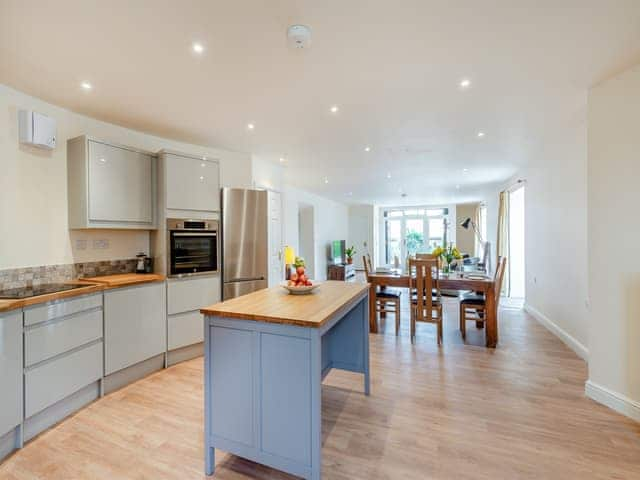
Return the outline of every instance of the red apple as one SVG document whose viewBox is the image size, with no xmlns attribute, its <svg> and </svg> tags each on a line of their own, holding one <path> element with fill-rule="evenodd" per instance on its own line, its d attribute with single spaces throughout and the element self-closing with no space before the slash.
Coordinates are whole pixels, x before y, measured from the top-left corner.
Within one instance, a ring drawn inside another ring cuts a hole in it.
<svg viewBox="0 0 640 480">
<path fill-rule="evenodd" d="M 290 276 L 290 280 L 294 282 L 297 282 L 298 278 L 298 274 L 296 273 L 292 273 Z"/>
<path fill-rule="evenodd" d="M 300 275 L 299 274 L 298 281 L 304 285 L 306 283 L 307 279 L 306 275 L 304 273 Z"/>
<path fill-rule="evenodd" d="M 296 268 L 296 271 L 298 275 L 304 275 L 305 273 L 305 267 L 301 266 L 300 266 Z"/>
<path fill-rule="evenodd" d="M 307 279 L 305 283 L 306 286 L 312 286 L 312 282 L 311 281 Z"/>
</svg>

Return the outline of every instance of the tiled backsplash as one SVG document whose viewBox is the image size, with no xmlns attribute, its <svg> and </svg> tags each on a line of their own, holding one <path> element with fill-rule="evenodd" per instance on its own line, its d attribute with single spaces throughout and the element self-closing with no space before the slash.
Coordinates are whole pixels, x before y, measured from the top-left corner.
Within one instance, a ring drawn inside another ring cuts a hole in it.
<svg viewBox="0 0 640 480">
<path fill-rule="evenodd" d="M 90 262 L 72 264 L 52 265 L 0 270 L 0 290 L 27 287 L 43 284 L 63 282 L 80 278 L 90 277 L 123 273 L 135 273 L 136 259 L 121 260 Z"/>
</svg>

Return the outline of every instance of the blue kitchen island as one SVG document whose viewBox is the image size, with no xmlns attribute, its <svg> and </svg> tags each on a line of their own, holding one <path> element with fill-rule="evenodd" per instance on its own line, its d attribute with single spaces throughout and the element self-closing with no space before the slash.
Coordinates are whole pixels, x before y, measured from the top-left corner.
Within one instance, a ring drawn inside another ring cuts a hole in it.
<svg viewBox="0 0 640 480">
<path fill-rule="evenodd" d="M 368 284 L 329 281 L 322 284 L 310 295 L 290 295 L 281 287 L 262 290 L 202 309 L 205 319 L 205 468 L 207 475 L 214 473 L 214 451 L 218 449 L 304 478 L 317 480 L 321 479 L 321 386 L 323 378 L 334 368 L 362 373 L 364 377 L 364 394 L 369 395 L 369 351 Z"/>
</svg>

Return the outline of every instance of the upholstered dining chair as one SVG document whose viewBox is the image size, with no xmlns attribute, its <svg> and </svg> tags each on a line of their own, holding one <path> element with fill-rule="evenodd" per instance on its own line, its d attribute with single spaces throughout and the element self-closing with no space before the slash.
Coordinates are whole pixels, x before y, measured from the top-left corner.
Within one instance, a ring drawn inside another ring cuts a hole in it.
<svg viewBox="0 0 640 480">
<path fill-rule="evenodd" d="M 387 313 L 393 313 L 395 316 L 395 334 L 398 335 L 400 326 L 401 296 L 401 291 L 397 289 L 388 287 L 383 289 L 378 288 L 376 291 L 375 306 L 376 304 L 376 313 L 383 315 Z M 370 257 L 368 254 L 362 257 L 367 281 L 372 270 L 372 266 Z"/>
<path fill-rule="evenodd" d="M 411 283 L 415 286 L 415 294 L 412 295 L 411 302 L 411 342 L 415 341 L 416 333 L 416 322 L 434 323 L 437 327 L 437 342 L 440 346 L 443 340 L 442 305 L 438 288 L 438 272 L 437 261 L 434 259 L 423 260 L 417 259 L 409 259 L 409 271 L 411 279 Z"/>
<path fill-rule="evenodd" d="M 463 339 L 466 339 L 466 321 L 475 321 L 478 328 L 483 328 L 485 323 L 486 313 L 486 300 L 484 294 L 472 292 L 473 293 L 466 293 L 460 296 L 460 329 Z M 506 257 L 499 257 L 498 264 L 494 275 L 495 289 L 495 303 L 497 308 L 499 304 L 500 296 L 504 274 L 506 267 Z"/>
</svg>

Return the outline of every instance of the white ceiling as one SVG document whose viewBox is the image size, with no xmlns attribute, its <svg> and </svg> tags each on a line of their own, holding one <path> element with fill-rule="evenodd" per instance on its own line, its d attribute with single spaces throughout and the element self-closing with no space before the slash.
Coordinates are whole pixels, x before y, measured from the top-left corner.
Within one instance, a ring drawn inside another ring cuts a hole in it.
<svg viewBox="0 0 640 480">
<path fill-rule="evenodd" d="M 521 166 L 532 163 L 536 145 L 577 115 L 584 115 L 587 87 L 640 57 L 640 0 L 461 0 L 457 1 L 407 0 L 294 0 L 162 1 L 152 0 L 68 1 L 0 0 L 0 82 L 51 102 L 97 118 L 176 139 L 248 152 L 274 163 L 284 156 L 287 179 L 296 185 L 346 202 L 401 203 L 399 192 L 404 189 L 409 203 L 471 200 L 485 185 L 506 180 Z M 287 47 L 285 32 L 294 22 L 309 25 L 313 32 L 311 49 L 300 51 Z M 206 51 L 199 57 L 190 50 L 193 41 L 202 42 Z M 465 77 L 473 82 L 469 89 L 462 92 L 457 84 Z M 94 85 L 92 92 L 83 92 L 79 86 L 85 79 Z M 328 111 L 334 103 L 341 108 L 335 116 Z M 245 127 L 249 121 L 257 126 L 251 132 Z M 476 137 L 479 130 L 487 133 L 484 139 Z"/>
</svg>

